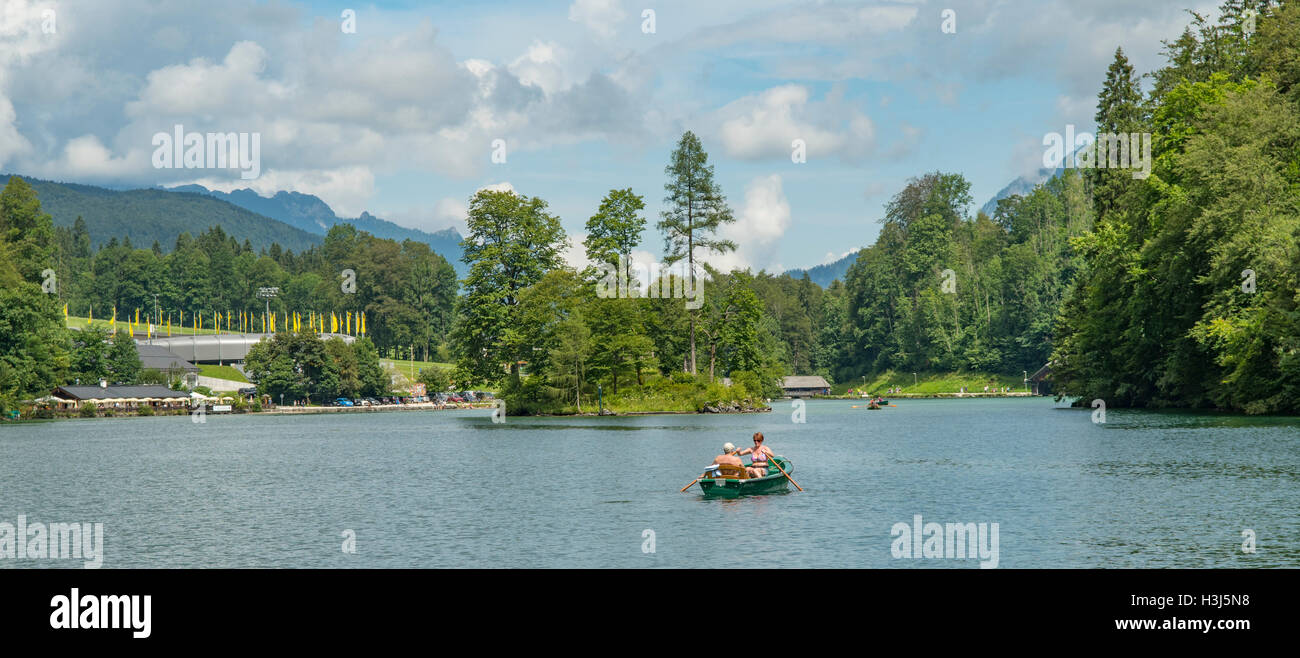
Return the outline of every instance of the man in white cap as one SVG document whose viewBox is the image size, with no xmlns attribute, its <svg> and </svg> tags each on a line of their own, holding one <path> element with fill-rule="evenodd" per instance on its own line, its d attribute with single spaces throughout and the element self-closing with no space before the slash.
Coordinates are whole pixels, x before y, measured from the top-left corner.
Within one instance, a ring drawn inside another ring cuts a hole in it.
<svg viewBox="0 0 1300 658">
<path fill-rule="evenodd" d="M 739 457 L 735 455 L 736 448 L 731 442 L 726 442 L 722 449 L 724 453 L 714 458 L 714 466 L 729 465 L 744 467 L 743 461 Z"/>
</svg>

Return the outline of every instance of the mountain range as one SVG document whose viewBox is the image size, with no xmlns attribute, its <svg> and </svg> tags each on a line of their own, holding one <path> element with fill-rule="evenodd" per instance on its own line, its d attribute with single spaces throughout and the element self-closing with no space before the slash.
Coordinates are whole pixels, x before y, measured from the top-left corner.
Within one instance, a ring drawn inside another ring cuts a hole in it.
<svg viewBox="0 0 1300 658">
<path fill-rule="evenodd" d="M 147 248 L 156 241 L 165 249 L 170 249 L 183 231 L 195 236 L 218 224 L 227 233 L 259 250 L 277 242 L 282 248 L 299 252 L 321 244 L 329 228 L 338 223 L 347 223 L 381 238 L 424 242 L 450 262 L 460 275 L 465 275 L 460 246 L 461 236 L 454 228 L 432 233 L 402 227 L 364 212 L 360 217 L 352 219 L 338 217 L 324 201 L 313 195 L 282 191 L 267 199 L 246 188 L 229 193 L 211 191 L 199 185 L 164 188 L 118 190 L 81 184 L 50 181 L 19 175 L 36 190 L 43 211 L 51 215 L 56 226 L 71 227 L 80 216 L 85 222 L 93 245 L 101 245 L 114 238 L 128 238 L 136 247 Z M 3 173 L 0 177 L 0 187 L 12 176 Z"/>
<path fill-rule="evenodd" d="M 316 196 L 297 192 L 280 191 L 270 197 L 264 197 L 250 189 L 239 189 L 228 193 L 208 189 L 199 185 L 185 185 L 169 189 L 174 192 L 206 195 L 229 203 L 315 235 L 325 235 L 332 226 L 339 223 L 347 223 L 380 238 L 402 241 L 407 239 L 428 244 L 433 250 L 443 256 L 463 275 L 460 244 L 462 237 L 456 229 L 450 228 L 431 233 L 398 225 L 365 212 L 356 218 L 340 218 L 327 203 Z"/>
<path fill-rule="evenodd" d="M 173 247 L 179 234 L 186 232 L 196 236 L 214 225 L 220 225 L 227 234 L 249 242 L 257 250 L 278 242 L 285 249 L 301 251 L 322 243 L 321 237 L 227 202 L 204 195 L 155 189 L 115 190 L 88 185 L 50 181 L 21 176 L 35 190 L 44 212 L 51 215 L 56 226 L 72 227 L 79 216 L 85 221 L 92 244 L 99 246 L 114 238 L 128 238 L 136 247 L 147 248 L 156 241 L 167 251 Z M 5 174 L 0 182 L 8 182 L 10 175 Z"/>
</svg>

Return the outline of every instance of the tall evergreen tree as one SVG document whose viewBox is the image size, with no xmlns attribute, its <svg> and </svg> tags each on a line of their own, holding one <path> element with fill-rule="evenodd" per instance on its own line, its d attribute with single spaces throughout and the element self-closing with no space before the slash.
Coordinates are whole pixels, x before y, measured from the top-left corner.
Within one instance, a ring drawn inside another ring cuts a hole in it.
<svg viewBox="0 0 1300 658">
<path fill-rule="evenodd" d="M 721 225 L 733 223 L 735 219 L 719 186 L 713 180 L 714 169 L 698 138 L 690 130 L 682 135 L 665 171 L 667 176 L 665 204 L 658 227 L 664 234 L 667 243 L 665 261 L 669 265 L 686 260 L 688 277 L 697 278 L 696 261 L 696 249 L 702 249 L 720 254 L 735 251 L 735 242 L 715 237 Z M 689 372 L 696 374 L 696 326 L 698 311 L 691 311 L 690 316 L 690 337 Z"/>
<path fill-rule="evenodd" d="M 1148 131 L 1144 115 L 1143 101 L 1139 78 L 1121 48 L 1117 48 L 1098 97 L 1097 111 L 1095 117 L 1098 136 L 1105 133 L 1123 137 Z M 1108 163 L 1108 156 L 1111 146 L 1098 140 L 1094 160 L 1097 168 L 1087 170 L 1093 189 L 1094 203 L 1099 212 L 1104 214 L 1114 207 L 1119 197 L 1133 186 L 1132 172 L 1125 169 L 1100 168 L 1102 164 Z M 1137 154 L 1129 152 L 1130 158 L 1136 158 Z"/>
</svg>

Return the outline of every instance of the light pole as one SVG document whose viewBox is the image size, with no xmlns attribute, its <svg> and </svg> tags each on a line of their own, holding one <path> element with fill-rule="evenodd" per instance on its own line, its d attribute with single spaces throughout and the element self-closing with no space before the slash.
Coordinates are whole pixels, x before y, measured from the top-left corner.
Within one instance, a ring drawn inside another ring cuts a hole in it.
<svg viewBox="0 0 1300 658">
<path fill-rule="evenodd" d="M 265 298 L 266 302 L 264 318 L 264 323 L 269 316 L 269 299 L 274 297 L 278 294 L 279 288 L 277 287 L 260 287 L 258 291 L 258 296 Z M 267 326 L 269 332 L 269 323 Z"/>
<path fill-rule="evenodd" d="M 158 307 L 158 302 L 157 300 L 158 296 L 155 292 L 153 295 L 155 303 L 155 325 L 161 325 L 161 320 L 160 313 Z"/>
<path fill-rule="evenodd" d="M 1026 390 L 1027 394 L 1029 391 L 1027 375 L 1027 370 L 1023 371 L 1024 373 L 1024 383 Z"/>
<path fill-rule="evenodd" d="M 913 374 L 914 376 L 914 387 L 918 386 L 917 375 L 918 374 L 914 372 Z"/>
</svg>

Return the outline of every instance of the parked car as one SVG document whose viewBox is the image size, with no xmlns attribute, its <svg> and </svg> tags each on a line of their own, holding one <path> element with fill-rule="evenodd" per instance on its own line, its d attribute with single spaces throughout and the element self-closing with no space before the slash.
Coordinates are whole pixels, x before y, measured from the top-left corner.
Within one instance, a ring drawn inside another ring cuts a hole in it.
<svg viewBox="0 0 1300 658">
<path fill-rule="evenodd" d="M 485 392 L 478 392 L 479 400 L 491 400 L 495 399 L 494 393 L 483 391 Z"/>
<path fill-rule="evenodd" d="M 350 407 L 354 406 L 353 402 L 345 398 L 340 397 L 335 400 L 334 403 L 337 406 L 346 407 Z"/>
</svg>

